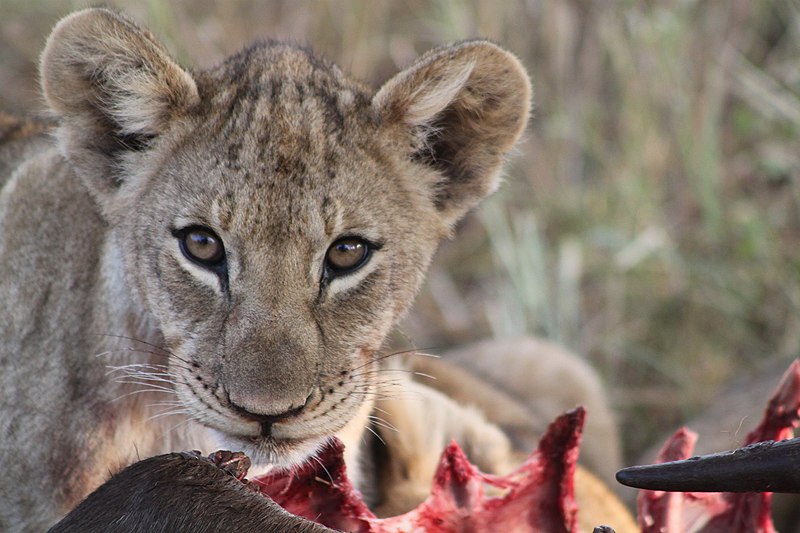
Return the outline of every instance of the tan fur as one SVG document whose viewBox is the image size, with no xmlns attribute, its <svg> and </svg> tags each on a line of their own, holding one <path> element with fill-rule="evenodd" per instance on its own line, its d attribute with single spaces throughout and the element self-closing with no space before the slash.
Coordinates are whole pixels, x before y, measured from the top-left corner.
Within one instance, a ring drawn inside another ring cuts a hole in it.
<svg viewBox="0 0 800 533">
<path fill-rule="evenodd" d="M 421 380 L 464 405 L 474 405 L 510 436 L 519 450 L 532 449 L 549 423 L 560 414 L 579 405 L 586 407 L 588 412 L 581 451 L 581 462 L 589 467 L 607 483 L 614 484 L 614 473 L 621 467 L 621 449 L 617 424 L 602 383 L 597 374 L 585 360 L 555 343 L 531 337 L 478 342 L 444 353 L 441 359 L 415 358 L 409 362 L 412 369 L 434 377 L 434 380 Z"/>
<path fill-rule="evenodd" d="M 445 354 L 439 359 L 412 357 L 396 371 L 411 370 L 425 374 L 413 376 L 398 372 L 394 393 L 377 402 L 380 423 L 376 428 L 386 445 L 386 457 L 378 476 L 382 500 L 376 511 L 384 517 L 407 512 L 426 498 L 441 452 L 451 440 L 456 440 L 475 464 L 485 473 L 506 474 L 519 465 L 534 447 L 553 417 L 547 409 L 558 409 L 558 414 L 579 404 L 587 406 L 589 413 L 581 447 L 581 462 L 609 476 L 617 469 L 619 454 L 617 430 L 598 379 L 585 362 L 557 345 L 537 339 L 519 338 L 471 344 Z M 589 531 L 601 524 L 612 525 L 618 533 L 639 531 L 626 506 L 608 489 L 607 484 L 579 465 L 575 479 L 575 494 L 579 509 L 580 531 Z M 491 382 L 455 363 L 473 368 L 494 365 L 509 372 L 488 372 Z M 608 466 L 602 464 L 602 453 L 607 453 Z M 564 384 L 562 390 L 557 390 L 556 383 Z M 601 422 L 591 423 L 596 414 Z M 515 389 L 515 384 L 523 384 L 525 388 Z"/>
<path fill-rule="evenodd" d="M 24 119 L 12 116 L 4 113 L 0 113 L 0 145 L 6 145 L 12 142 L 32 137 L 46 132 L 52 128 L 52 124 L 44 122 Z"/>
<path fill-rule="evenodd" d="M 529 340 L 481 345 L 449 355 L 444 363 L 421 360 L 413 366 L 441 378 L 432 385 L 406 379 L 401 391 L 387 386 L 392 368 L 379 368 L 374 356 L 387 332 L 408 307 L 436 245 L 466 211 L 496 188 L 503 155 L 513 146 L 527 119 L 531 89 L 517 60 L 494 45 L 478 40 L 435 50 L 385 84 L 376 94 L 306 51 L 282 44 L 257 45 L 209 71 L 190 73 L 173 61 L 152 35 L 115 13 L 91 9 L 66 18 L 55 28 L 42 57 L 42 83 L 46 99 L 58 121 L 55 150 L 45 134 L 52 125 L 0 116 L 0 179 L 6 183 L 0 196 L 0 259 L 9 275 L 2 280 L 2 391 L 0 459 L 8 466 L 0 485 L 0 530 L 37 530 L 52 522 L 115 471 L 135 460 L 170 450 L 241 446 L 258 462 L 292 463 L 301 460 L 331 433 L 344 439 L 351 478 L 378 502 L 383 515 L 404 511 L 424 498 L 442 448 L 456 438 L 481 470 L 500 474 L 511 469 L 554 415 L 578 403 L 589 404 L 590 465 L 616 465 L 618 450 L 614 426 L 595 376 L 572 354 Z M 225 284 L 181 255 L 172 231 L 188 225 L 208 226 L 222 238 L 229 258 Z M 319 272 L 327 246 L 341 235 L 357 235 L 382 244 L 362 270 L 322 286 Z M 600 482 L 580 469 L 577 490 L 585 528 L 605 521 L 625 532 L 629 517 Z M 376 473 L 361 450 L 369 424 L 383 435 L 391 459 Z M 260 438 L 260 418 L 300 407 L 298 412 L 273 424 L 272 438 Z M 373 412 L 373 396 L 388 395 Z M 545 388 L 555 380 L 566 387 Z"/>
<path fill-rule="evenodd" d="M 530 85 L 522 67 L 512 55 L 486 40 L 465 42 L 431 51 L 375 92 L 304 49 L 278 43 L 256 44 L 207 71 L 188 71 L 177 64 L 151 34 L 111 10 L 91 9 L 72 14 L 56 25 L 42 55 L 41 74 L 44 96 L 58 124 L 52 138 L 29 135 L 5 145 L 22 144 L 2 153 L 0 208 L 0 391 L 3 408 L 0 412 L 0 531 L 40 530 L 57 519 L 121 465 L 162 452 L 213 446 L 245 450 L 255 461 L 288 464 L 305 459 L 329 435 L 340 433 L 354 451 L 361 440 L 353 426 L 384 381 L 375 356 L 389 330 L 410 305 L 438 242 L 461 216 L 496 188 L 503 159 L 525 128 L 530 106 Z M 374 245 L 368 261 L 359 270 L 337 277 L 324 267 L 327 248 L 341 237 L 360 237 Z M 225 245 L 225 262 L 211 270 L 182 253 L 180 242 L 188 228 L 200 226 L 214 232 Z"/>
<path fill-rule="evenodd" d="M 20 162 L 46 149 L 47 142 L 46 135 L 52 131 L 54 124 L 49 121 L 24 119 L 0 112 L 0 187 L 7 181 L 11 173 Z"/>
<path fill-rule="evenodd" d="M 472 461 L 483 471 L 493 473 L 507 473 L 516 465 L 509 440 L 498 427 L 490 423 L 478 409 L 461 406 L 437 391 L 401 376 L 397 392 L 376 403 L 385 425 L 378 428 L 389 455 L 385 470 L 380 473 L 381 493 L 385 496 L 377 510 L 378 515 L 391 516 L 407 512 L 428 496 L 431 482 L 442 452 L 452 440 L 456 440 L 463 448 Z"/>
</svg>

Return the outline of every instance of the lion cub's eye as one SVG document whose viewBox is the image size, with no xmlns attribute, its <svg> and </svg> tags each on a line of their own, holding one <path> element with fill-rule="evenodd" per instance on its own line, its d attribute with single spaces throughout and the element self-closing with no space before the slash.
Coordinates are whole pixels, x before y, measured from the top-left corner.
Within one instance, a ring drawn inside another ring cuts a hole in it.
<svg viewBox="0 0 800 533">
<path fill-rule="evenodd" d="M 200 227 L 191 227 L 178 231 L 176 236 L 179 240 L 181 251 L 187 258 L 203 266 L 210 267 L 215 267 L 221 264 L 225 258 L 225 251 L 222 241 L 215 233 L 208 229 Z"/>
<path fill-rule="evenodd" d="M 370 254 L 370 247 L 368 243 L 362 239 L 354 237 L 346 237 L 336 241 L 328 248 L 325 259 L 325 265 L 332 273 L 337 275 L 346 274 L 356 270 L 365 264 Z"/>
</svg>

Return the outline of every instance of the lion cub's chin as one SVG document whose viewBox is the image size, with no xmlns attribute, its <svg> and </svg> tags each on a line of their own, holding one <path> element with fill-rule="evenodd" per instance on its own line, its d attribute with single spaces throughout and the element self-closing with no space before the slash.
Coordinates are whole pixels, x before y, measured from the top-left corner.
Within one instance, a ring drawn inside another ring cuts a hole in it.
<svg viewBox="0 0 800 533">
<path fill-rule="evenodd" d="M 328 437 L 323 436 L 300 439 L 276 439 L 272 437 L 259 437 L 236 436 L 223 433 L 218 430 L 212 430 L 218 448 L 231 450 L 242 451 L 250 458 L 253 464 L 251 475 L 263 473 L 273 467 L 286 468 L 293 467 L 306 461 L 310 457 L 317 454 Z"/>
</svg>

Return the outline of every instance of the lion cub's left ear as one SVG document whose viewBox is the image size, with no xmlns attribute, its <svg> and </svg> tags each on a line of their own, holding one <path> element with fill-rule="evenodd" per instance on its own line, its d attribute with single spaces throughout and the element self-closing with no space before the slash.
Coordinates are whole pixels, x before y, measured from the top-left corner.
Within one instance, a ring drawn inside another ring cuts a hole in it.
<svg viewBox="0 0 800 533">
<path fill-rule="evenodd" d="M 387 82 L 374 97 L 372 104 L 386 125 L 405 128 L 411 139 L 410 156 L 438 170 L 438 183 L 432 184 L 435 204 L 445 222 L 451 224 L 497 188 L 504 155 L 510 150 L 525 128 L 530 111 L 531 87 L 526 72 L 516 57 L 491 42 L 478 40 L 433 50 L 419 59 L 416 63 Z"/>
<path fill-rule="evenodd" d="M 162 45 L 146 30 L 139 27 L 120 14 L 106 9 L 90 8 L 67 16 L 56 25 L 42 54 L 40 74 L 44 96 L 51 110 L 59 117 L 61 125 L 57 133 L 60 149 L 95 195 L 102 200 L 112 195 L 126 178 L 119 172 L 121 161 L 131 154 L 141 151 L 176 119 L 184 115 L 200 101 L 194 79 L 173 60 Z"/>
</svg>

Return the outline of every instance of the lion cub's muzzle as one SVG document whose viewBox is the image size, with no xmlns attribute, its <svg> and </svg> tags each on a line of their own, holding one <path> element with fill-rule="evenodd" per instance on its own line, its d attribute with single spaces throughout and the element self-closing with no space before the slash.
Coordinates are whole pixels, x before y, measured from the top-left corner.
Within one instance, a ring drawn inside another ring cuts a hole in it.
<svg viewBox="0 0 800 533">
<path fill-rule="evenodd" d="M 282 422 L 288 422 L 292 419 L 300 416 L 302 412 L 314 403 L 314 398 L 316 395 L 313 390 L 299 406 L 291 407 L 285 411 L 274 414 L 269 414 L 255 413 L 232 402 L 230 406 L 236 413 L 245 418 L 259 423 L 261 427 L 260 435 L 265 438 L 273 437 L 272 431 L 274 424 Z"/>
</svg>

